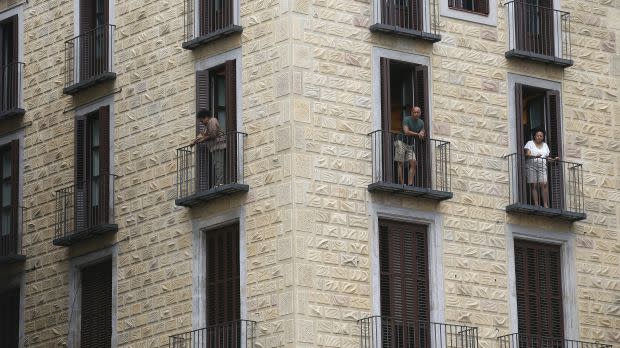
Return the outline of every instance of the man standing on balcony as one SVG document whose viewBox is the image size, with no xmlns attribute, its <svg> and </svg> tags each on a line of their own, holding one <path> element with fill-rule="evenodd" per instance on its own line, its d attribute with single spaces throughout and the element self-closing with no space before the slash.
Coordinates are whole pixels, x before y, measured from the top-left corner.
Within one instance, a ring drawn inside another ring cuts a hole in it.
<svg viewBox="0 0 620 348">
<path fill-rule="evenodd" d="M 395 143 L 395 159 L 398 163 L 398 169 L 399 183 L 404 184 L 404 161 L 408 160 L 409 164 L 408 177 L 408 185 L 412 186 L 414 177 L 415 177 L 417 164 L 414 147 L 415 139 L 423 140 L 425 136 L 424 121 L 420 119 L 421 113 L 420 107 L 416 106 L 412 106 L 411 111 L 411 116 L 406 116 L 403 121 L 402 133 L 399 138 Z"/>
<path fill-rule="evenodd" d="M 225 135 L 221 129 L 219 122 L 216 117 L 214 117 L 208 109 L 200 109 L 197 114 L 197 119 L 204 127 L 199 131 L 197 137 L 189 145 L 193 147 L 195 144 L 205 143 L 208 149 L 211 162 L 211 166 L 213 175 L 213 180 L 208 184 L 209 188 L 224 184 L 224 163 L 226 144 L 226 140 Z M 203 173 L 204 175 L 208 173 Z"/>
</svg>

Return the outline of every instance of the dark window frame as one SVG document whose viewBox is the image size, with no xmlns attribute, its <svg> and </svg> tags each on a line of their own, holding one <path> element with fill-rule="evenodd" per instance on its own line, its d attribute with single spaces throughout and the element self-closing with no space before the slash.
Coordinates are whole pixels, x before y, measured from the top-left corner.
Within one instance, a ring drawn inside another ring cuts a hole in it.
<svg viewBox="0 0 620 348">
<path fill-rule="evenodd" d="M 488 16 L 489 14 L 490 0 L 448 0 L 448 7 L 449 9 L 461 11 L 475 14 L 484 16 Z"/>
<path fill-rule="evenodd" d="M 23 63 L 19 61 L 20 54 L 19 29 L 19 13 L 5 19 L 0 22 L 0 113 L 5 112 L 10 112 L 21 107 L 21 80 L 23 71 Z"/>
<path fill-rule="evenodd" d="M 206 36 L 215 32 L 225 30 L 236 25 L 235 6 L 238 6 L 238 0 L 198 0 L 198 29 L 197 27 L 198 37 Z"/>
<path fill-rule="evenodd" d="M 109 0 L 79 0 L 79 43 L 80 56 L 79 63 L 80 67 L 79 71 L 80 81 L 85 81 L 107 72 L 111 72 L 108 68 L 111 59 L 110 44 L 111 37 Z"/>
<path fill-rule="evenodd" d="M 0 239 L 1 251 L 8 254 L 0 256 L 7 256 L 13 254 L 19 254 L 19 239 L 20 235 L 19 224 L 19 203 L 20 165 L 19 140 L 15 139 L 0 147 Z M 5 207 L 2 201 L 5 185 L 7 184 L 10 191 L 10 205 Z M 10 162 L 10 175 L 5 178 L 4 167 L 4 156 L 7 154 Z M 8 231 L 4 225 L 4 214 L 8 213 L 9 222 Z"/>
<path fill-rule="evenodd" d="M 75 120 L 75 170 L 74 174 L 75 186 L 75 207 L 86 207 L 82 209 L 76 209 L 76 226 L 95 226 L 108 223 L 110 219 L 110 204 L 113 198 L 111 189 L 112 185 L 110 157 L 111 152 L 110 129 L 110 105 L 105 105 L 92 112 L 77 116 Z M 93 144 L 93 128 L 98 123 L 99 139 L 98 147 Z M 94 163 L 93 156 L 96 149 L 99 155 L 99 163 Z M 98 175 L 93 175 L 93 169 L 96 165 L 98 169 Z M 93 201 L 92 196 L 98 196 Z M 94 189 L 93 185 L 97 185 Z"/>
<path fill-rule="evenodd" d="M 233 183 L 237 181 L 237 153 L 238 149 L 237 120 L 237 78 L 236 73 L 237 62 L 235 58 L 222 64 L 203 70 L 196 71 L 196 110 L 207 109 L 214 113 L 226 135 L 227 146 L 224 152 L 224 163 L 225 171 L 224 175 L 226 183 Z M 197 171 L 196 178 L 198 191 L 205 191 L 212 188 L 217 184 L 208 173 L 212 168 L 208 154 L 207 144 L 203 143 L 196 146 L 196 165 Z M 224 77 L 224 105 L 216 106 L 216 100 L 220 87 L 217 86 L 217 81 L 221 79 L 222 73 Z M 196 134 L 202 132 L 205 126 L 200 121 L 196 119 Z"/>
</svg>

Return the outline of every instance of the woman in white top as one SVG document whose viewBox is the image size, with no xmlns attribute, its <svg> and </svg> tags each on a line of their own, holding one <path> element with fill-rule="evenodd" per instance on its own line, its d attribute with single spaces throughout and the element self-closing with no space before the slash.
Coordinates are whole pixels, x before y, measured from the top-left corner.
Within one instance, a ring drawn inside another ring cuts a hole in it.
<svg viewBox="0 0 620 348">
<path fill-rule="evenodd" d="M 543 206 L 547 209 L 549 198 L 547 180 L 547 161 L 553 159 L 549 158 L 550 152 L 549 148 L 544 141 L 545 132 L 539 129 L 534 132 L 534 139 L 527 142 L 524 148 L 526 159 L 526 169 L 527 183 L 529 184 L 534 205 L 539 206 L 539 197 L 538 192 L 540 188 L 542 194 Z"/>
</svg>

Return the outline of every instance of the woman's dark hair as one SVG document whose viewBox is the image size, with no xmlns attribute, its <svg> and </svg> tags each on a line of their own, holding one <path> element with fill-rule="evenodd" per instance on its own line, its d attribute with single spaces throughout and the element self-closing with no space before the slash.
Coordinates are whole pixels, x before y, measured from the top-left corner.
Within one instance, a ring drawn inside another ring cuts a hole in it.
<svg viewBox="0 0 620 348">
<path fill-rule="evenodd" d="M 202 119 L 209 116 L 210 115 L 210 111 L 204 107 L 197 112 L 196 116 L 198 119 Z"/>
<path fill-rule="evenodd" d="M 531 134 L 533 139 L 537 133 L 540 132 L 543 134 L 543 138 L 547 137 L 546 136 L 546 133 L 544 129 L 540 128 L 535 128 L 534 131 L 533 129 Z"/>
</svg>

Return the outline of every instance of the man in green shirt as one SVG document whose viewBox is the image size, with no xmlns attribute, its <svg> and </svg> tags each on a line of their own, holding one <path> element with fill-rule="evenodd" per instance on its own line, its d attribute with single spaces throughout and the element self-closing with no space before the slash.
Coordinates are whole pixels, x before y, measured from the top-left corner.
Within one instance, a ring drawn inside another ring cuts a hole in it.
<svg viewBox="0 0 620 348">
<path fill-rule="evenodd" d="M 411 109 L 411 116 L 406 116 L 403 121 L 403 129 L 401 134 L 395 142 L 395 154 L 394 159 L 398 164 L 398 175 L 400 184 L 404 184 L 404 161 L 408 160 L 409 164 L 408 177 L 408 185 L 413 185 L 413 179 L 416 174 L 416 169 L 417 163 L 413 145 L 416 137 L 420 140 L 425 139 L 424 121 L 420 120 L 421 110 L 418 106 L 413 106 Z"/>
</svg>

